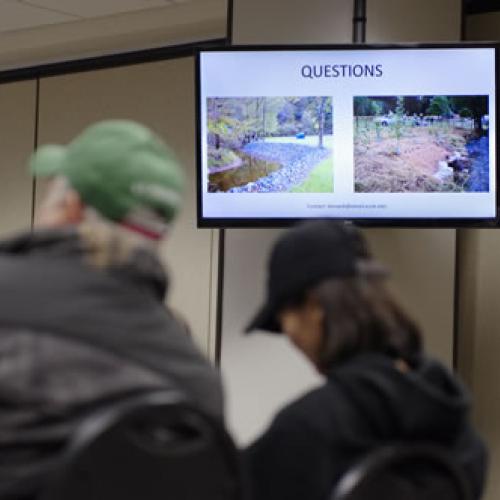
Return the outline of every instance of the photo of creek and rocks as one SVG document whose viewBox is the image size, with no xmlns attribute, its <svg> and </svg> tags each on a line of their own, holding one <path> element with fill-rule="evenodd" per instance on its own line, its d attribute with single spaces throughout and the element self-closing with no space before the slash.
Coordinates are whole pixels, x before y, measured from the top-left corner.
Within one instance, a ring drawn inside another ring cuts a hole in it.
<svg viewBox="0 0 500 500">
<path fill-rule="evenodd" d="M 333 144 L 332 97 L 245 97 L 241 98 L 207 98 L 208 133 L 207 137 L 208 161 L 208 192 L 253 193 L 286 192 L 333 192 L 333 169 L 332 150 Z"/>
<path fill-rule="evenodd" d="M 489 173 L 488 96 L 436 96 L 404 96 L 354 97 L 354 192 L 489 192 Z"/>
</svg>

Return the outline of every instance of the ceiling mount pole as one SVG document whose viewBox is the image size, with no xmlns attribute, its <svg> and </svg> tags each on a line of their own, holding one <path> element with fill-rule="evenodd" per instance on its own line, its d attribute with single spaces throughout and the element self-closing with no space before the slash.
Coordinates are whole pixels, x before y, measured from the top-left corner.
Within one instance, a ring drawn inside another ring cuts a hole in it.
<svg viewBox="0 0 500 500">
<path fill-rule="evenodd" d="M 366 43 L 366 0 L 354 0 L 353 17 L 353 43 Z"/>
</svg>

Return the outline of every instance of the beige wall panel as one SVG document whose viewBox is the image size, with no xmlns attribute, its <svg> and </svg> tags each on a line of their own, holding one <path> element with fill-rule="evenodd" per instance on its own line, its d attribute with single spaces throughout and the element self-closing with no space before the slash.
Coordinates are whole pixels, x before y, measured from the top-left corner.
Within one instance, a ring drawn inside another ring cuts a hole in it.
<svg viewBox="0 0 500 500">
<path fill-rule="evenodd" d="M 244 43 L 263 44 L 268 43 L 282 44 L 302 43 L 306 44 L 317 43 L 351 43 L 352 33 L 353 2 L 349 0 L 286 0 L 234 0 L 233 7 L 233 43 L 237 44 Z"/>
<path fill-rule="evenodd" d="M 466 17 L 466 39 L 472 41 L 481 41 L 500 40 L 500 12 L 491 12 L 482 14 L 470 15 Z"/>
<path fill-rule="evenodd" d="M 427 350 L 451 367 L 453 360 L 453 316 L 454 294 L 455 244 L 455 230 L 430 229 L 371 229 L 365 231 L 375 256 L 389 267 L 391 274 L 389 285 L 395 297 L 421 327 Z"/>
<path fill-rule="evenodd" d="M 496 230 L 468 230 L 461 237 L 464 241 L 461 247 L 461 300 L 460 309 L 462 319 L 459 332 L 461 338 L 460 349 L 460 367 L 463 371 L 464 377 L 471 386 L 474 398 L 474 417 L 490 449 L 491 459 L 488 489 L 485 500 L 497 500 L 500 487 L 500 430 L 500 385 L 498 381 L 500 377 L 499 361 L 500 355 L 500 308 L 498 302 L 500 291 L 500 267 L 498 263 L 500 244 L 500 232 Z"/>
<path fill-rule="evenodd" d="M 221 366 L 225 381 L 227 396 L 228 422 L 233 433 L 240 443 L 248 443 L 264 430 L 278 408 L 303 392 L 318 384 L 321 380 L 310 364 L 284 337 L 279 335 L 257 334 L 247 335 L 243 334 L 244 329 L 253 315 L 264 301 L 265 293 L 266 265 L 269 251 L 282 230 L 270 229 L 234 229 L 226 231 L 224 278 L 223 312 Z"/>
<path fill-rule="evenodd" d="M 455 41 L 460 39 L 461 21 L 461 0 L 368 0 L 367 5 L 367 25 L 366 36 L 368 42 L 412 42 Z"/>
<path fill-rule="evenodd" d="M 185 208 L 173 231 L 172 236 L 166 244 L 165 256 L 168 263 L 172 280 L 172 287 L 169 303 L 186 317 L 201 348 L 208 353 L 208 347 L 211 343 L 210 335 L 213 318 L 210 301 L 210 293 L 213 282 L 211 259 L 214 250 L 213 231 L 196 229 L 195 173 L 194 78 L 194 62 L 192 57 L 167 61 L 49 78 L 41 80 L 40 97 L 40 143 L 53 142 L 66 142 L 86 126 L 96 120 L 114 118 L 122 118 L 138 120 L 153 128 L 176 150 L 186 167 L 189 180 Z"/>
<path fill-rule="evenodd" d="M 32 199 L 32 180 L 27 169 L 27 161 L 33 150 L 34 142 L 36 96 L 36 82 L 32 81 L 0 85 L 0 149 L 2 153 L 2 159 L 0 165 L 0 235 L 23 229 L 29 228 L 31 221 Z"/>
<path fill-rule="evenodd" d="M 500 232 L 496 230 L 472 230 L 460 230 L 459 239 L 460 304 L 459 339 L 459 369 L 462 376 L 472 388 L 474 400 L 474 417 L 490 448 L 491 458 L 488 489 L 483 500 L 497 500 L 500 489 L 500 385 L 498 381 L 500 377 L 500 308 L 498 304 L 500 293 L 500 269 L 498 256 L 500 252 Z M 500 12 L 466 16 L 466 40 L 481 41 L 498 40 L 500 36 Z"/>
</svg>

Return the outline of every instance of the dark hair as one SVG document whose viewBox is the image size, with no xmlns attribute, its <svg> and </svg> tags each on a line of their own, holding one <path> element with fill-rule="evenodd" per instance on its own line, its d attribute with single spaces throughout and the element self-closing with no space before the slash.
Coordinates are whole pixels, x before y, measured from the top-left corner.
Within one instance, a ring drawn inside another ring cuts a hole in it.
<svg viewBox="0 0 500 500">
<path fill-rule="evenodd" d="M 323 343 L 319 369 L 323 371 L 328 369 L 332 364 L 343 361 L 361 352 L 378 352 L 383 353 L 395 359 L 402 359 L 411 366 L 416 364 L 422 348 L 421 334 L 417 326 L 392 298 L 386 289 L 381 278 L 354 277 L 341 279 L 337 278 L 325 280 L 309 291 L 318 301 L 325 314 Z"/>
</svg>

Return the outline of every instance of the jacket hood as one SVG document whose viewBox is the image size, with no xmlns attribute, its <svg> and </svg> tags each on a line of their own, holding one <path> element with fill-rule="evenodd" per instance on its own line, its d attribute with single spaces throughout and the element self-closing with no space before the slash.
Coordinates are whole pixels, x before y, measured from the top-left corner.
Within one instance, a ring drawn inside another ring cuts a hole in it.
<svg viewBox="0 0 500 500">
<path fill-rule="evenodd" d="M 329 371 L 328 378 L 336 382 L 360 413 L 369 416 L 370 432 L 381 438 L 406 441 L 419 440 L 429 440 L 448 444 L 454 441 L 466 422 L 470 403 L 469 397 L 464 387 L 445 367 L 438 362 L 424 357 L 420 360 L 415 368 L 404 371 L 396 367 L 394 360 L 385 356 L 373 354 L 363 354 Z"/>
<path fill-rule="evenodd" d="M 0 326 L 14 326 L 31 330 L 59 333 L 99 344 L 109 342 L 115 336 L 135 338 L 137 331 L 161 331 L 167 320 L 167 312 L 162 304 L 166 288 L 166 276 L 156 256 L 147 252 L 131 252 L 127 258 L 98 267 L 92 260 L 92 250 L 75 228 L 69 228 L 24 234 L 0 244 L 0 297 Z"/>
<path fill-rule="evenodd" d="M 7 259 L 14 256 L 16 261 L 23 257 L 22 266 L 29 266 L 32 261 L 34 266 L 38 265 L 37 255 L 53 257 L 56 269 L 60 266 L 61 260 L 75 257 L 80 260 L 82 265 L 98 268 L 102 271 L 129 281 L 137 285 L 150 289 L 159 300 L 163 300 L 168 291 L 168 281 L 163 267 L 156 255 L 144 248 L 123 249 L 118 247 L 116 240 L 112 234 L 104 235 L 90 231 L 83 225 L 79 226 L 67 226 L 62 228 L 37 230 L 32 232 L 25 232 L 0 242 L 0 259 Z"/>
</svg>

